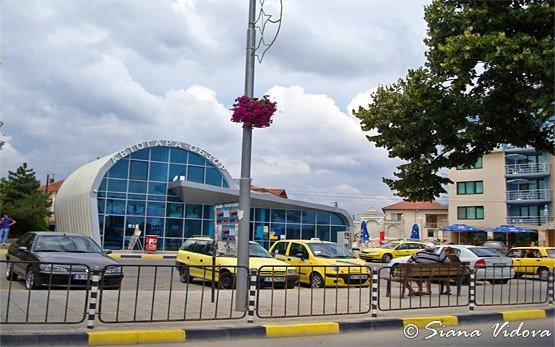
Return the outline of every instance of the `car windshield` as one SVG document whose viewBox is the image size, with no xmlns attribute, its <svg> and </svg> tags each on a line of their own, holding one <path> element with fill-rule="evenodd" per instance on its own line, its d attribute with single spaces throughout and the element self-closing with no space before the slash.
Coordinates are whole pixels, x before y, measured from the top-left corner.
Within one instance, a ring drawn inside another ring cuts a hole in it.
<svg viewBox="0 0 555 347">
<path fill-rule="evenodd" d="M 555 258 L 555 249 L 546 249 L 547 254 L 549 257 L 550 258 Z"/>
<path fill-rule="evenodd" d="M 249 257 L 268 258 L 272 258 L 272 255 L 258 243 L 250 243 L 249 246 Z"/>
<path fill-rule="evenodd" d="M 393 242 L 385 244 L 380 248 L 391 249 L 395 248 L 398 244 L 397 242 L 396 242 Z"/>
<path fill-rule="evenodd" d="M 308 245 L 315 257 L 332 258 L 356 258 L 353 254 L 347 250 L 334 243 L 309 243 Z"/>
<path fill-rule="evenodd" d="M 102 253 L 102 249 L 90 238 L 81 236 L 63 235 L 43 235 L 37 237 L 34 250 L 36 252 L 59 252 L 82 253 Z"/>
<path fill-rule="evenodd" d="M 490 248 L 484 247 L 472 247 L 474 248 L 469 248 L 470 251 L 479 257 L 500 257 L 501 255 L 496 251 Z"/>
</svg>

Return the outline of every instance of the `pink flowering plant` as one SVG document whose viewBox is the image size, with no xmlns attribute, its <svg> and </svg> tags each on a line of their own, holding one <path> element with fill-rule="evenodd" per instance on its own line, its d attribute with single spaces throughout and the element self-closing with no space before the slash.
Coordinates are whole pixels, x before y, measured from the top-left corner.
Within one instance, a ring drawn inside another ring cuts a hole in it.
<svg viewBox="0 0 555 347">
<path fill-rule="evenodd" d="M 268 95 L 264 95 L 262 99 L 256 98 L 251 98 L 247 96 L 243 96 L 236 98 L 232 108 L 231 109 L 233 112 L 231 121 L 248 125 L 250 125 L 256 128 L 262 128 L 269 127 L 272 122 L 272 117 L 277 109 L 276 104 L 278 103 L 270 101 Z"/>
</svg>

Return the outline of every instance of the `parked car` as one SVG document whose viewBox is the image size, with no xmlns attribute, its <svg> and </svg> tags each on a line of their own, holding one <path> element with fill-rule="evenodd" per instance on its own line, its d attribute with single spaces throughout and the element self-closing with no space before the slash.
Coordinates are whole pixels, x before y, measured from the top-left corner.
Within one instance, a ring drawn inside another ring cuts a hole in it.
<svg viewBox="0 0 555 347">
<path fill-rule="evenodd" d="M 493 249 L 497 251 L 501 254 L 504 255 L 506 254 L 508 249 L 504 242 L 502 241 L 485 241 L 482 246 L 485 247 L 487 247 Z"/>
<path fill-rule="evenodd" d="M 488 281 L 492 283 L 497 282 L 506 283 L 513 278 L 515 273 L 512 267 L 512 262 L 511 258 L 505 256 L 487 247 L 467 245 L 437 245 L 434 250 L 435 253 L 444 253 L 445 247 L 450 247 L 454 249 L 455 253 L 462 262 L 467 262 L 470 268 L 475 269 L 475 279 Z M 393 259 L 388 265 L 393 269 L 398 263 L 406 263 L 410 256 Z M 468 282 L 468 277 L 464 282 Z"/>
<path fill-rule="evenodd" d="M 27 289 L 33 289 L 41 286 L 58 287 L 88 287 L 92 279 L 90 271 L 97 269 L 104 270 L 101 282 L 104 288 L 119 289 L 123 276 L 122 270 L 117 261 L 109 257 L 93 239 L 84 235 L 58 232 L 38 231 L 26 232 L 18 241 L 10 245 L 5 258 L 9 260 L 5 276 L 9 280 L 16 280 L 21 277 L 25 279 L 25 285 Z"/>
<path fill-rule="evenodd" d="M 212 281 L 212 261 L 214 246 L 214 242 L 212 238 L 206 237 L 193 237 L 185 241 L 177 252 L 176 263 L 179 267 L 180 279 L 183 283 L 191 282 L 196 278 L 200 278 L 207 281 Z M 249 246 L 249 268 L 255 268 L 259 269 L 259 281 L 258 285 L 262 287 L 285 288 L 292 288 L 298 284 L 299 276 L 296 269 L 281 261 L 274 259 L 271 254 L 258 243 L 250 241 Z M 227 289 L 232 289 L 235 284 L 235 276 L 237 269 L 237 258 L 235 257 L 216 254 L 215 263 L 214 279 L 218 284 L 220 288 Z"/>
<path fill-rule="evenodd" d="M 369 261 L 376 260 L 380 260 L 388 264 L 394 258 L 409 256 L 422 250 L 425 248 L 426 243 L 418 241 L 395 241 L 384 244 L 380 247 L 376 248 L 364 248 L 360 250 L 359 257 L 364 260 Z"/>
<path fill-rule="evenodd" d="M 300 282 L 315 288 L 327 286 L 339 287 L 356 286 L 369 286 L 371 279 L 371 273 L 364 261 L 356 257 L 349 251 L 343 248 L 336 243 L 332 242 L 322 241 L 316 238 L 309 240 L 281 240 L 273 244 L 270 251 L 276 259 L 282 260 L 288 263 L 299 267 Z"/>
<path fill-rule="evenodd" d="M 555 247 L 513 247 L 506 255 L 511 258 L 516 272 L 516 278 L 526 274 L 538 275 L 541 280 L 547 280 L 550 272 L 553 272 L 555 265 Z"/>
</svg>

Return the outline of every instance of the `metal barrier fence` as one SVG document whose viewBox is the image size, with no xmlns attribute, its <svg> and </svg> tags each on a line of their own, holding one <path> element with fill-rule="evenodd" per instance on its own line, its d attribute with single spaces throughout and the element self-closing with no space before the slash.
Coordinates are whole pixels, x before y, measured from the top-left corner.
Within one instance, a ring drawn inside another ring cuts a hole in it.
<svg viewBox="0 0 555 347">
<path fill-rule="evenodd" d="M 299 276 L 299 285 L 293 287 L 290 282 L 277 286 L 275 281 L 267 290 L 259 286 L 256 293 L 256 313 L 259 318 L 278 318 L 333 315 L 362 314 L 369 313 L 371 308 L 371 293 L 370 289 L 372 269 L 365 266 L 304 266 L 288 267 L 288 270 L 297 269 Z M 273 267 L 263 266 L 257 271 L 260 279 L 261 274 L 274 272 Z"/>
<path fill-rule="evenodd" d="M 0 284 L 1 289 L 0 296 L 0 324 L 75 324 L 82 323 L 85 319 L 89 297 L 90 277 L 90 268 L 83 264 L 43 263 L 0 260 L 1 268 L 5 270 L 6 276 L 1 279 Z M 78 287 L 82 290 L 72 290 Z M 15 281 L 22 278 L 24 281 Z"/>
</svg>

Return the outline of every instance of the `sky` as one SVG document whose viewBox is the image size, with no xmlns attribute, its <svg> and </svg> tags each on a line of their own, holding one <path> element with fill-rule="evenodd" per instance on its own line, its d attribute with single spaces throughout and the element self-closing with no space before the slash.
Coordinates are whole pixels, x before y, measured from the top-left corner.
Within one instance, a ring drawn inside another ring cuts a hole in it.
<svg viewBox="0 0 555 347">
<path fill-rule="evenodd" d="M 160 139 L 181 141 L 204 149 L 224 163 L 233 178 L 240 178 L 242 126 L 230 121 L 233 100 L 245 93 L 245 53 L 249 0 L 238 0 L 1 0 L 1 21 L 0 132 L 5 145 L 0 152 L 0 176 L 5 177 L 25 161 L 43 184 L 47 176 L 65 180 L 74 170 L 86 163 L 143 141 Z M 424 65 L 426 47 L 423 42 L 427 31 L 423 8 L 432 1 L 408 0 L 283 0 L 281 25 L 265 25 L 264 42 L 276 41 L 255 65 L 254 96 L 270 95 L 279 108 L 270 127 L 253 131 L 251 175 L 253 184 L 267 188 L 284 188 L 291 199 L 338 206 L 354 215 L 401 201 L 382 181 L 382 177 L 392 178 L 399 161 L 367 140 L 351 110 L 371 103 L 370 94 L 378 85 L 386 85 L 405 77 L 408 70 Z M 279 0 L 262 0 L 264 12 L 271 20 L 279 17 Z M 256 51 L 260 55 L 265 45 Z"/>
</svg>

